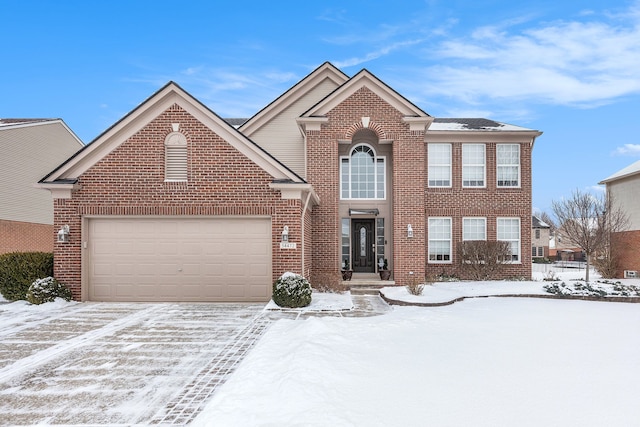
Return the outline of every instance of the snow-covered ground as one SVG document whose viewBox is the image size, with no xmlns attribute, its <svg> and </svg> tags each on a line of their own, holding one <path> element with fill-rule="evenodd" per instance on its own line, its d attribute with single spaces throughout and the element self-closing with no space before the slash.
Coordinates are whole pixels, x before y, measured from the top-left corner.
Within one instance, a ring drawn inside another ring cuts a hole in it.
<svg viewBox="0 0 640 427">
<path fill-rule="evenodd" d="M 266 334 L 225 385 L 221 387 L 192 425 L 197 426 L 471 426 L 637 426 L 640 419 L 639 391 L 640 385 L 640 304 L 509 298 L 467 299 L 445 307 L 396 307 L 387 315 L 363 318 L 314 317 L 303 321 L 279 320 Z M 542 293 L 542 282 L 450 283 L 427 288 L 426 300 L 446 299 L 458 294 Z M 584 277 L 584 270 L 556 273 L 564 281 Z"/>
<path fill-rule="evenodd" d="M 77 425 L 145 425 L 170 421 L 174 425 L 189 423 L 200 405 L 191 396 L 212 397 L 192 425 L 241 426 L 514 426 L 622 426 L 639 425 L 640 407 L 637 403 L 640 380 L 640 304 L 525 298 L 471 298 L 445 307 L 389 307 L 374 297 L 314 293 L 312 306 L 298 310 L 280 310 L 273 306 L 226 306 L 207 304 L 115 304 L 54 302 L 35 307 L 24 302 L 0 303 L 0 424 Z M 535 282 L 452 282 L 427 286 L 419 302 L 449 301 L 462 296 L 544 293 L 542 279 L 553 266 L 536 266 Z M 245 331 L 253 324 L 269 329 L 246 357 Z M 553 273 L 567 282 L 584 277 L 584 270 L 565 269 Z M 405 301 L 412 299 L 404 288 L 388 288 L 383 291 Z M 230 361 L 234 364 L 220 375 L 219 361 Z M 622 283 L 640 285 L 640 280 L 626 280 Z M 172 418 L 175 407 L 184 411 Z"/>
</svg>

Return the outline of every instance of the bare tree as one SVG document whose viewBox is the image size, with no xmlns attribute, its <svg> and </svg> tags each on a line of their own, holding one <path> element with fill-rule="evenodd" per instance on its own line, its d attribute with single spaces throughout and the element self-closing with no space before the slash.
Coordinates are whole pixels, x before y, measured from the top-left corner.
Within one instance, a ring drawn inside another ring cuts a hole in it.
<svg viewBox="0 0 640 427">
<path fill-rule="evenodd" d="M 462 261 L 461 269 L 461 273 L 465 276 L 475 280 L 483 280 L 496 278 L 504 267 L 504 261 L 511 259 L 511 248 L 509 242 L 501 241 L 493 241 L 476 240 L 472 241 L 463 241 L 458 244 L 458 258 Z"/>
<path fill-rule="evenodd" d="M 576 189 L 572 194 L 571 198 L 552 202 L 552 209 L 557 219 L 561 231 L 567 238 L 584 251 L 586 258 L 586 281 L 589 282 L 589 273 L 591 262 L 591 258 L 596 252 L 605 250 L 611 241 L 611 229 L 613 222 L 623 224 L 624 217 L 619 210 L 613 207 L 610 199 L 593 195 Z"/>
<path fill-rule="evenodd" d="M 553 218 L 546 212 L 543 211 L 539 213 L 538 217 L 544 222 L 549 225 L 550 229 L 550 234 L 551 232 L 552 236 L 557 228 L 557 226 Z"/>
<path fill-rule="evenodd" d="M 602 229 L 603 237 L 603 246 L 598 251 L 593 261 L 594 266 L 604 278 L 615 278 L 618 272 L 620 264 L 620 254 L 622 250 L 621 245 L 617 238 L 620 232 L 625 231 L 628 227 L 629 223 L 629 219 L 625 212 L 616 204 L 612 195 L 608 193 L 605 199 L 604 215 L 601 220 L 603 222 L 598 226 Z"/>
</svg>

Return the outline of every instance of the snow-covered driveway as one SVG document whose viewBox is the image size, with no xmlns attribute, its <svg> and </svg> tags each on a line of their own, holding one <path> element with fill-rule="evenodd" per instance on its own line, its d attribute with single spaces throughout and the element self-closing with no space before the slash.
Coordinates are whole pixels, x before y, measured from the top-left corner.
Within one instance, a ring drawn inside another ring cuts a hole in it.
<svg viewBox="0 0 640 427">
<path fill-rule="evenodd" d="M 49 424 L 100 425 L 165 424 L 184 424 L 195 416 L 198 408 L 262 334 L 275 315 L 263 312 L 264 304 L 159 304 L 120 303 L 45 304 L 40 311 L 33 306 L 21 312 L 19 304 L 0 304 L 0 425 Z"/>
</svg>

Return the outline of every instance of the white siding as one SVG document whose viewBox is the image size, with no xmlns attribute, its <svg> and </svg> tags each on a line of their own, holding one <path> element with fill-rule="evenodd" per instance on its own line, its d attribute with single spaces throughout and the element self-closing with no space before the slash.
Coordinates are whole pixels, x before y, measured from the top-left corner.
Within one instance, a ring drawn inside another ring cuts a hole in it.
<svg viewBox="0 0 640 427">
<path fill-rule="evenodd" d="M 0 129 L 0 219 L 45 224 L 53 224 L 53 201 L 49 191 L 35 188 L 35 184 L 82 147 L 78 140 L 59 122 L 50 123 Z"/>
<path fill-rule="evenodd" d="M 628 215 L 630 223 L 629 224 L 629 231 L 634 230 L 640 230 L 640 196 L 640 173 L 632 176 L 615 181 L 607 184 L 607 190 L 613 198 L 615 204 L 620 206 L 623 211 Z"/>
<path fill-rule="evenodd" d="M 304 178 L 306 175 L 304 141 L 295 119 L 337 88 L 337 84 L 327 78 L 284 110 L 267 124 L 248 136 L 285 165 Z"/>
</svg>

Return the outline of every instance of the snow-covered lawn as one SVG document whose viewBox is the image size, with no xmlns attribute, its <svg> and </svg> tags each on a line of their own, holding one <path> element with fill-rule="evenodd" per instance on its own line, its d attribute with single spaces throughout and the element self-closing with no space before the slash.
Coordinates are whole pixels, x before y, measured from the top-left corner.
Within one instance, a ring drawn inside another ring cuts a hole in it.
<svg viewBox="0 0 640 427">
<path fill-rule="evenodd" d="M 636 426 L 640 417 L 640 304 L 513 298 L 467 299 L 445 307 L 396 307 L 387 315 L 362 318 L 314 317 L 303 321 L 279 320 L 267 333 L 226 384 L 222 386 L 192 425 L 199 426 L 426 426 Z M 480 284 L 490 293 L 534 293 L 542 288 L 543 282 L 491 282 L 486 284 L 456 283 L 430 288 L 434 295 L 423 297 L 429 300 L 445 299 L 457 293 L 481 295 Z M 569 272 L 562 278 L 568 280 L 581 272 Z"/>
</svg>

